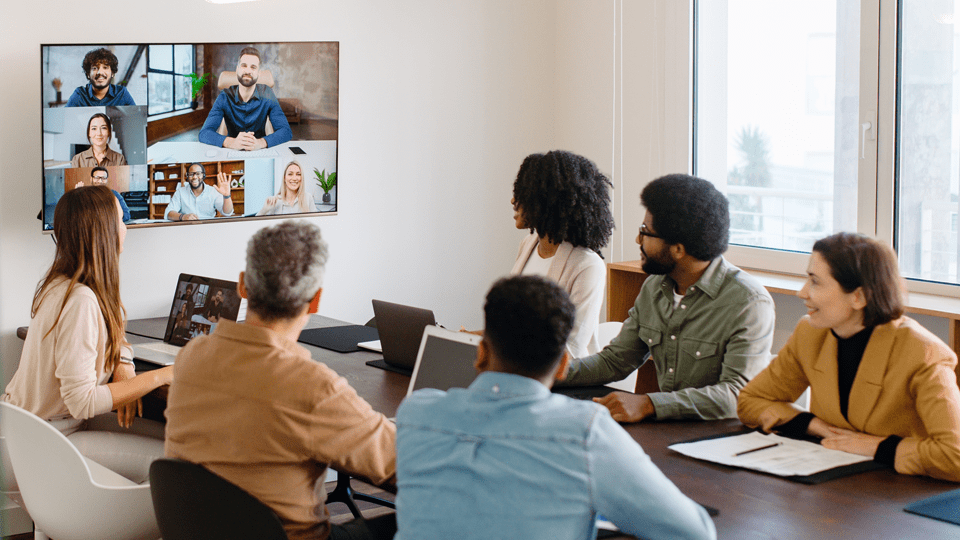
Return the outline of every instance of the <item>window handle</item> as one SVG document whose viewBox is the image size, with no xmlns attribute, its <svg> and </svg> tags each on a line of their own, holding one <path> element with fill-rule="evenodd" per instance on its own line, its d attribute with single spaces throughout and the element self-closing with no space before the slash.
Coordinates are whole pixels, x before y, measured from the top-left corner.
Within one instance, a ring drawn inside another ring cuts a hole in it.
<svg viewBox="0 0 960 540">
<path fill-rule="evenodd" d="M 865 122 L 861 124 L 861 159 L 865 159 L 865 155 L 866 137 L 867 132 L 872 129 L 872 122 Z"/>
</svg>

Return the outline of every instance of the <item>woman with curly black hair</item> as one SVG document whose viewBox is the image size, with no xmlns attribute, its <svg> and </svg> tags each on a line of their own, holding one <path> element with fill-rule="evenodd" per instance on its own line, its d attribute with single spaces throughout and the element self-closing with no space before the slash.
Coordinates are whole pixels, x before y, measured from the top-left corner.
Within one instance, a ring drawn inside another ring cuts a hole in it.
<svg viewBox="0 0 960 540">
<path fill-rule="evenodd" d="M 610 182 L 589 159 L 566 151 L 552 151 L 545 154 L 532 154 L 523 161 L 514 184 L 513 195 L 514 218 L 518 229 L 529 229 L 532 233 L 522 241 L 517 259 L 511 274 L 535 274 L 545 276 L 557 282 L 570 296 L 576 308 L 576 322 L 566 347 L 573 358 L 578 358 L 599 352 L 597 331 L 605 286 L 605 267 L 599 252 L 608 242 L 615 224 L 610 209 Z"/>
</svg>

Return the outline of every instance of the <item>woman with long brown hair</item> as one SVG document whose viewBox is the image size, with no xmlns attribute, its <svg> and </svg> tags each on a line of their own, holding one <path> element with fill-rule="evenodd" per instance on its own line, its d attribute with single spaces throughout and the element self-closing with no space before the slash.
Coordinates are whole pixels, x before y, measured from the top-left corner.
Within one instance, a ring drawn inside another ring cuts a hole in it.
<svg viewBox="0 0 960 540">
<path fill-rule="evenodd" d="M 137 482 L 147 479 L 149 463 L 163 453 L 163 427 L 158 423 L 134 418 L 140 410 L 139 397 L 173 380 L 173 366 L 135 375 L 132 362 L 132 351 L 124 336 L 125 311 L 119 297 L 119 259 L 126 233 L 119 204 L 109 189 L 103 186 L 89 186 L 68 191 L 58 202 L 54 216 L 54 235 L 57 245 L 54 262 L 37 287 L 31 310 L 31 321 L 18 368 L 1 399 L 27 410 L 49 421 L 72 441 L 85 456 Z M 107 413 L 113 410 L 119 413 L 115 421 Z"/>
</svg>

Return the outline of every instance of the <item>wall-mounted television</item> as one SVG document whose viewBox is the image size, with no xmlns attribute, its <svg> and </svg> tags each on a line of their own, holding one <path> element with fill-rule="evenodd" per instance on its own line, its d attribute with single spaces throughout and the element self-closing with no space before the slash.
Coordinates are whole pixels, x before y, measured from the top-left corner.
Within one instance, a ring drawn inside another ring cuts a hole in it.
<svg viewBox="0 0 960 540">
<path fill-rule="evenodd" d="M 43 188 L 42 224 L 45 231 L 52 230 L 55 204 L 65 192 L 87 184 L 108 184 L 124 207 L 127 227 L 167 226 L 286 216 L 337 213 L 339 93 L 339 42 L 263 42 L 241 43 L 41 44 Z"/>
</svg>

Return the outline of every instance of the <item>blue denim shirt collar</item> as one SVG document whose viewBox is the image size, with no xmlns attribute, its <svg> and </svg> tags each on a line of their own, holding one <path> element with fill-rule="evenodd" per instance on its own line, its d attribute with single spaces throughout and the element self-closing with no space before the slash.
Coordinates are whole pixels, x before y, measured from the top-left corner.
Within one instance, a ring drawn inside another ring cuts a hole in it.
<svg viewBox="0 0 960 540">
<path fill-rule="evenodd" d="M 521 375 L 499 372 L 490 371 L 479 374 L 469 388 L 470 393 L 491 401 L 522 396 L 529 396 L 545 398 L 551 394 L 551 390 L 538 381 Z"/>
<path fill-rule="evenodd" d="M 117 92 L 117 85 L 113 84 L 109 84 L 108 87 L 107 92 L 102 101 L 108 98 L 112 98 Z M 86 83 L 86 92 L 90 99 L 96 100 L 93 89 L 93 85 L 90 83 Z"/>
</svg>

